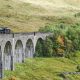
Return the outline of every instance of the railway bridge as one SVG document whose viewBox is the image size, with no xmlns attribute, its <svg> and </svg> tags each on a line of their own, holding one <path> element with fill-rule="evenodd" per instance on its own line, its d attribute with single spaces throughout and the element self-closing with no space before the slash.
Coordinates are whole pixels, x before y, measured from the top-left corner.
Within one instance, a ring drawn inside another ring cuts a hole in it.
<svg viewBox="0 0 80 80">
<path fill-rule="evenodd" d="M 45 40 L 47 36 L 49 36 L 52 34 L 50 33 L 44 33 L 36 32 L 32 32 L 30 33 L 16 33 L 4 34 L 0 34 L 0 77 L 1 79 L 4 75 L 4 70 L 14 70 L 14 64 L 16 63 L 20 63 L 24 62 L 25 58 L 33 58 L 33 56 L 35 52 L 35 48 L 38 40 L 40 39 Z"/>
</svg>

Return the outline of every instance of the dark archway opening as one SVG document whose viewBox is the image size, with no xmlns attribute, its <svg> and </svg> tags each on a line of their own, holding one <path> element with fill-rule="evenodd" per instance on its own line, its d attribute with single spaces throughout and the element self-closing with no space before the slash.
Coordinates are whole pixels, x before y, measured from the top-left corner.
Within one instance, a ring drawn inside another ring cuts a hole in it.
<svg viewBox="0 0 80 80">
<path fill-rule="evenodd" d="M 17 63 L 21 63 L 23 60 L 23 45 L 21 40 L 19 40 L 16 42 L 15 49 L 15 62 Z"/>
<path fill-rule="evenodd" d="M 28 57 L 28 58 L 32 58 L 34 53 L 34 48 L 33 43 L 31 39 L 29 39 L 26 44 L 25 54 L 25 58 Z"/>
<path fill-rule="evenodd" d="M 3 76 L 3 71 L 2 60 L 2 56 L 1 45 L 0 47 L 0 78 L 4 77 Z"/>
<path fill-rule="evenodd" d="M 11 41 L 8 41 L 5 46 L 4 51 L 4 70 L 11 70 L 12 62 L 12 58 L 11 60 L 12 56 L 12 46 L 10 42 Z"/>
<path fill-rule="evenodd" d="M 0 63 L 2 60 L 2 56 L 1 45 L 0 48 Z"/>
<path fill-rule="evenodd" d="M 41 57 L 45 56 L 44 51 L 45 50 L 44 45 L 44 40 L 41 38 L 40 37 L 37 41 L 36 45 L 35 52 L 34 56 L 37 57 Z"/>
</svg>

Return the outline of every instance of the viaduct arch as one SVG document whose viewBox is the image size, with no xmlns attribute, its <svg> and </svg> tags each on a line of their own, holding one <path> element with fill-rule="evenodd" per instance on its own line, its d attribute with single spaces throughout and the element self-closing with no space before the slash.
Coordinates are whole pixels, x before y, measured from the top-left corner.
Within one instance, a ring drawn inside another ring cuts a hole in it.
<svg viewBox="0 0 80 80">
<path fill-rule="evenodd" d="M 15 55 L 14 53 L 15 57 L 15 62 L 20 63 L 22 62 L 23 58 L 23 45 L 21 40 L 17 40 L 15 47 Z"/>
<path fill-rule="evenodd" d="M 34 45 L 32 40 L 30 39 L 28 39 L 26 43 L 25 54 L 25 58 L 28 57 L 28 58 L 32 58 L 34 53 Z"/>
<path fill-rule="evenodd" d="M 20 63 L 24 62 L 25 58 L 33 58 L 33 56 L 35 52 L 35 48 L 38 40 L 40 39 L 45 40 L 47 36 L 49 36 L 53 34 L 51 33 L 46 33 L 34 32 L 36 33 L 33 32 L 31 33 L 20 33 L 6 34 L 0 34 L 0 78 L 4 77 L 3 76 L 4 70 L 14 70 L 14 64 L 16 63 Z"/>
<path fill-rule="evenodd" d="M 12 62 L 11 63 L 12 59 L 11 61 L 12 56 L 11 58 L 12 54 L 12 46 L 10 41 L 7 41 L 4 48 L 4 54 L 3 59 L 4 57 L 3 61 L 4 59 L 4 69 L 7 70 L 11 70 L 11 66 Z"/>
</svg>

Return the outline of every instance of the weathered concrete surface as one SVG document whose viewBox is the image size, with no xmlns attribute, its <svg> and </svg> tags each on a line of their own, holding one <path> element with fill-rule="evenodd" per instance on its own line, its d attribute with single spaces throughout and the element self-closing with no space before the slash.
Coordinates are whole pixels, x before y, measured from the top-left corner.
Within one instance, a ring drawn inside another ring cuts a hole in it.
<svg viewBox="0 0 80 80">
<path fill-rule="evenodd" d="M 43 33 L 35 32 L 37 33 L 32 32 L 34 33 L 21 33 L 7 34 L 0 34 L 0 77 L 2 78 L 3 77 L 3 73 L 5 73 L 2 71 L 7 70 L 14 70 L 14 63 L 19 63 L 24 62 L 24 59 L 27 58 L 32 58 L 35 52 L 36 42 L 37 44 L 38 39 L 42 38 L 40 39 L 45 40 L 47 36 L 49 36 L 53 34 L 51 33 Z"/>
</svg>

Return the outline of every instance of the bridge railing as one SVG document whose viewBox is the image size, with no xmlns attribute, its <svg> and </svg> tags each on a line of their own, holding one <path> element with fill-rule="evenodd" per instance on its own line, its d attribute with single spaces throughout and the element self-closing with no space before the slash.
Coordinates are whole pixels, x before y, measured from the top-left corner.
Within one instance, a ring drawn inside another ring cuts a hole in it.
<svg viewBox="0 0 80 80">
<path fill-rule="evenodd" d="M 37 35 L 46 34 L 52 34 L 50 32 L 46 33 L 48 32 L 21 32 L 17 33 L 10 33 L 4 34 L 0 34 L 0 38 L 6 38 L 7 37 L 8 38 L 17 37 L 25 35 L 25 36 L 28 35 L 35 35 L 33 36 Z"/>
</svg>

